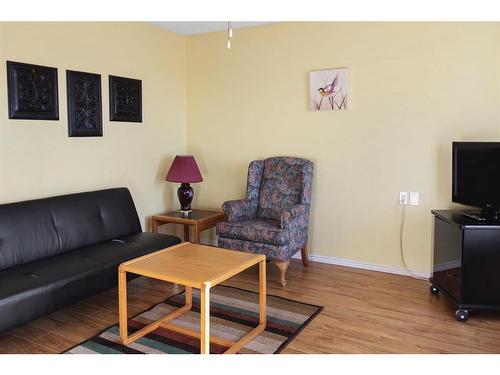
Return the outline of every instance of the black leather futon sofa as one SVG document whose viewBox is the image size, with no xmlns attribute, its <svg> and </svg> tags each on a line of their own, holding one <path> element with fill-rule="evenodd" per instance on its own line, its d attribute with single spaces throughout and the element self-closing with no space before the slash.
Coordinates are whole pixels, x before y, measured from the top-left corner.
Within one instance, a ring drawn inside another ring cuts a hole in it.
<svg viewBox="0 0 500 375">
<path fill-rule="evenodd" d="M 125 188 L 103 190 L 0 205 L 0 332 L 4 332 L 29 321 L 116 285 L 117 281 L 117 270 L 120 263 L 181 242 L 178 237 L 162 234 L 143 232 L 130 192 Z"/>
</svg>

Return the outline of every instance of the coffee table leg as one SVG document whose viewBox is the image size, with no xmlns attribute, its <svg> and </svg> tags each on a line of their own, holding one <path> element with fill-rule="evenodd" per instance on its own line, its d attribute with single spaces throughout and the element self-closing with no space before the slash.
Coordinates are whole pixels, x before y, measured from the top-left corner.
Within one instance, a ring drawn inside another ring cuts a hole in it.
<svg viewBox="0 0 500 375">
<path fill-rule="evenodd" d="M 190 240 L 190 225 L 186 224 L 184 224 L 184 241 L 189 242 Z"/>
<path fill-rule="evenodd" d="M 124 344 L 126 343 L 128 337 L 127 318 L 127 287 L 126 272 L 122 271 L 119 268 L 118 275 L 119 301 L 119 329 L 121 342 Z"/>
<path fill-rule="evenodd" d="M 226 354 L 232 354 L 237 353 L 240 349 L 244 347 L 250 342 L 264 332 L 266 327 L 266 263 L 265 258 L 259 262 L 259 322 L 258 326 L 253 329 L 244 336 L 237 342 L 225 351 Z"/>
<path fill-rule="evenodd" d="M 185 305 L 190 307 L 191 309 L 192 305 L 192 287 L 188 286 L 185 286 Z"/>
<path fill-rule="evenodd" d="M 201 296 L 200 313 L 201 318 L 200 325 L 201 330 L 200 340 L 201 354 L 210 354 L 210 286 L 204 283 L 200 291 Z"/>
<path fill-rule="evenodd" d="M 266 326 L 266 260 L 259 262 L 259 324 Z"/>
</svg>

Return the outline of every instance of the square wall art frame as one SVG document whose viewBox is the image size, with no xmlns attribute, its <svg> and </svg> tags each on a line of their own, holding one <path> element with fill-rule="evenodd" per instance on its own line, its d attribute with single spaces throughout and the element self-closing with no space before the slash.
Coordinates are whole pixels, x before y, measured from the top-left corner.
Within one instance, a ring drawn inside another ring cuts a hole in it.
<svg viewBox="0 0 500 375">
<path fill-rule="evenodd" d="M 347 110 L 349 105 L 349 73 L 348 68 L 338 68 L 336 69 L 331 69 L 312 71 L 310 73 L 310 109 L 313 111 L 328 111 Z"/>
<path fill-rule="evenodd" d="M 110 75 L 109 78 L 109 87 L 110 121 L 127 122 L 131 122 L 142 123 L 142 81 L 140 80 Z"/>
<path fill-rule="evenodd" d="M 7 61 L 7 75 L 8 97 L 9 119 L 50 120 L 59 120 L 58 93 L 58 77 L 57 68 L 23 63 L 10 61 Z"/>
</svg>

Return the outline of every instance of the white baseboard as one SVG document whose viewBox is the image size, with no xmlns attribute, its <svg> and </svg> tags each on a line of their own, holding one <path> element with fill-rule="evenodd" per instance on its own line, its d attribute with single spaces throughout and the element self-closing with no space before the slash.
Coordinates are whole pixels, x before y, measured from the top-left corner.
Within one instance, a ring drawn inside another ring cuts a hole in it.
<svg viewBox="0 0 500 375">
<path fill-rule="evenodd" d="M 400 275 L 411 276 L 416 276 L 428 279 L 431 275 L 429 272 L 409 271 L 403 268 L 388 266 L 372 263 L 333 257 L 311 254 L 309 254 L 310 261 L 347 267 L 367 270 L 387 273 Z M 298 253 L 293 256 L 294 259 L 301 259 L 300 253 Z"/>
<path fill-rule="evenodd" d="M 311 254 L 309 254 L 310 261 L 341 266 L 347 267 L 367 270 L 387 273 L 400 275 L 411 276 L 415 275 L 419 277 L 428 279 L 431 275 L 429 272 L 408 271 L 408 270 L 401 268 L 365 262 L 333 257 Z M 204 241 L 211 246 L 217 246 L 217 241 L 215 240 Z M 293 256 L 294 259 L 301 259 L 300 252 Z"/>
</svg>

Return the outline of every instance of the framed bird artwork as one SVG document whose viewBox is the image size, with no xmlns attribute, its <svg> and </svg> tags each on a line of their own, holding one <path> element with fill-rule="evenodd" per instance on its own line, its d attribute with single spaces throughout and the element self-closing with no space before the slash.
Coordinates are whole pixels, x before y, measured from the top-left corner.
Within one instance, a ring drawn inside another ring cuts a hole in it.
<svg viewBox="0 0 500 375">
<path fill-rule="evenodd" d="M 341 68 L 337 69 L 331 69 L 314 71 L 310 72 L 310 107 L 312 111 L 325 111 L 344 110 L 348 109 L 349 101 L 349 76 L 347 68 Z"/>
</svg>

